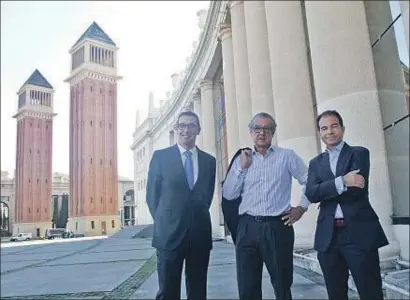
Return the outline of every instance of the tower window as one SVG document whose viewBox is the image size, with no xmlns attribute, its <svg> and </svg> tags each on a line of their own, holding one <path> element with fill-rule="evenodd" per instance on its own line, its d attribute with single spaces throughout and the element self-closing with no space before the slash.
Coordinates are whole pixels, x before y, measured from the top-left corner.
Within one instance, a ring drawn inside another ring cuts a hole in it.
<svg viewBox="0 0 410 300">
<path fill-rule="evenodd" d="M 31 213 L 31 209 L 29 208 L 28 207 L 28 212 Z"/>
<path fill-rule="evenodd" d="M 39 179 L 37 177 L 37 183 L 39 183 Z"/>
<path fill-rule="evenodd" d="M 47 208 L 45 208 L 45 213 L 47 213 Z"/>
<path fill-rule="evenodd" d="M 91 93 L 93 90 L 92 85 L 90 88 Z"/>
<path fill-rule="evenodd" d="M 45 181 L 46 185 L 48 181 L 47 180 L 46 178 Z"/>
<path fill-rule="evenodd" d="M 93 203 L 93 197 L 91 197 L 90 200 L 91 203 Z"/>
<path fill-rule="evenodd" d="M 102 165 L 102 159 L 100 159 L 100 165 Z"/>
<path fill-rule="evenodd" d="M 92 127 L 92 121 L 91 119 L 90 124 Z"/>
<path fill-rule="evenodd" d="M 109 125 L 109 129 L 111 129 L 111 122 Z"/>
<path fill-rule="evenodd" d="M 37 213 L 39 213 L 39 208 L 37 208 Z"/>
<path fill-rule="evenodd" d="M 103 203 L 103 198 L 101 196 L 101 203 Z"/>
<path fill-rule="evenodd" d="M 93 163 L 93 159 L 91 157 L 90 159 L 91 165 Z"/>
<path fill-rule="evenodd" d="M 112 203 L 112 198 L 110 198 L 110 203 Z"/>
<path fill-rule="evenodd" d="M 28 180 L 29 183 L 31 183 L 30 177 Z"/>
<path fill-rule="evenodd" d="M 30 147 L 29 152 L 31 155 L 31 149 Z"/>
</svg>

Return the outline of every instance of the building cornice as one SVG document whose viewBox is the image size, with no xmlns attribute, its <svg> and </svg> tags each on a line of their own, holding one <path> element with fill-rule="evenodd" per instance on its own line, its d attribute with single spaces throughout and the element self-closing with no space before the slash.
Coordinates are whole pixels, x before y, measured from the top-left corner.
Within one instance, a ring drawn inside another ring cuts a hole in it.
<svg viewBox="0 0 410 300">
<path fill-rule="evenodd" d="M 214 50 L 215 43 L 217 42 L 219 23 L 223 22 L 227 3 L 227 1 L 211 1 L 205 25 L 195 54 L 187 70 L 185 75 L 182 79 L 180 86 L 172 98 L 171 102 L 154 123 L 151 130 L 145 132 L 148 134 L 153 135 L 168 119 L 176 114 L 178 109 L 185 106 L 182 102 L 187 100 L 192 94 L 192 87 L 195 86 L 200 77 L 203 73 L 204 64 L 209 56 L 209 52 Z M 134 142 L 130 149 L 134 149 L 139 143 L 147 137 L 141 136 L 137 139 L 139 128 L 138 128 L 134 135 Z"/>
</svg>

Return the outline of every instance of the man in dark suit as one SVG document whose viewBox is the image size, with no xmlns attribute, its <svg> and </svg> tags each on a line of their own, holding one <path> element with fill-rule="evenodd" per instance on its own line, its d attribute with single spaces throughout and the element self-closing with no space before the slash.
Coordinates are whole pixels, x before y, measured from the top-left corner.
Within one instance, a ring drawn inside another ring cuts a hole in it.
<svg viewBox="0 0 410 300">
<path fill-rule="evenodd" d="M 378 248 L 388 245 L 388 241 L 380 224 L 378 218 L 369 201 L 368 188 L 370 166 L 369 149 L 358 146 L 350 146 L 342 140 L 345 129 L 340 114 L 336 111 L 324 111 L 317 119 L 317 125 L 320 137 L 326 145 L 326 152 L 318 155 L 310 161 L 307 184 L 305 193 L 310 202 L 319 204 L 320 209 L 318 217 L 314 246 L 318 253 L 318 258 L 324 277 L 328 294 L 330 300 L 347 300 L 349 269 L 353 277 L 361 300 L 376 300 L 383 299 L 382 284 Z"/>
<path fill-rule="evenodd" d="M 201 129 L 198 116 L 192 112 L 188 111 L 180 114 L 177 120 L 176 129 L 178 133 L 178 141 L 176 145 L 154 152 L 149 168 L 148 177 L 146 199 L 149 209 L 154 221 L 154 231 L 152 244 L 157 250 L 157 266 L 159 289 L 156 300 L 175 300 L 180 299 L 181 277 L 184 259 L 185 263 L 186 286 L 188 299 L 206 300 L 207 275 L 210 253 L 212 246 L 212 233 L 209 209 L 213 198 L 215 184 L 216 162 L 214 157 L 200 150 L 195 146 L 196 138 Z"/>
</svg>

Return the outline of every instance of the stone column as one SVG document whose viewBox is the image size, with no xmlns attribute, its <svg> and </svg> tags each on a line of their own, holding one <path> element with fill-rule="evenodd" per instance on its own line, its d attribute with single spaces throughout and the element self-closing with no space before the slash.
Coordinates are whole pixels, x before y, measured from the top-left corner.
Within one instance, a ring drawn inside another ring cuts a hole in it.
<svg viewBox="0 0 410 300">
<path fill-rule="evenodd" d="M 277 125 L 277 140 L 279 146 L 292 149 L 307 163 L 319 153 L 319 146 L 315 124 L 314 97 L 311 85 L 312 81 L 310 71 L 309 62 L 302 10 L 301 1 L 266 1 L 265 6 L 268 34 L 270 58 L 270 67 L 272 71 L 272 86 Z M 300 247 L 311 247 L 313 243 L 314 232 L 318 210 L 313 204 L 300 221 L 295 224 L 295 246 Z M 299 183 L 294 179 L 292 189 L 292 205 L 299 205 L 302 188 Z"/>
<path fill-rule="evenodd" d="M 201 96 L 200 91 L 195 91 L 193 94 L 193 103 L 194 111 L 198 116 L 200 120 L 200 123 L 201 127 L 203 126 L 202 121 L 201 102 Z M 196 141 L 197 146 L 201 149 L 203 145 L 202 140 L 202 131 L 197 137 L 197 143 Z"/>
<path fill-rule="evenodd" d="M 407 49 L 410 53 L 410 49 L 409 26 L 409 1 L 407 0 L 401 0 L 400 3 L 401 12 L 402 16 L 402 21 L 404 26 L 404 30 L 407 43 Z"/>
<path fill-rule="evenodd" d="M 244 1 L 244 9 L 248 57 L 250 84 L 250 89 L 252 104 L 252 114 L 254 115 L 260 112 L 266 112 L 274 116 L 274 111 L 272 91 L 271 70 L 270 63 L 267 26 L 265 12 L 265 6 L 264 1 Z"/>
<path fill-rule="evenodd" d="M 369 186 L 369 199 L 377 214 L 390 243 L 379 251 L 382 258 L 398 255 L 398 244 L 394 239 L 390 216 L 392 215 L 392 199 L 386 149 L 375 68 L 364 2 L 360 1 L 349 1 L 323 2 L 305 1 L 306 15 L 311 51 L 312 65 L 315 81 L 316 96 L 318 113 L 330 109 L 336 109 L 343 117 L 346 128 L 345 140 L 352 145 L 362 145 L 370 150 L 371 171 Z"/>
<path fill-rule="evenodd" d="M 216 157 L 215 134 L 214 106 L 214 101 L 213 94 L 214 90 L 213 86 L 213 82 L 208 80 L 200 82 L 201 96 L 202 125 L 202 136 L 203 150 L 208 153 Z M 219 180 L 216 174 L 215 179 L 215 190 L 210 210 L 211 216 L 212 227 L 213 237 L 222 237 L 221 233 L 220 224 L 220 203 L 217 191 L 218 191 Z"/>
<path fill-rule="evenodd" d="M 238 117 L 238 128 L 240 147 L 251 146 L 253 145 L 248 128 L 248 125 L 252 117 L 252 110 L 251 99 L 250 84 L 247 45 L 247 40 L 245 26 L 244 5 L 243 1 L 232 1 L 230 7 L 232 30 L 232 40 L 234 56 L 234 64 L 235 82 Z"/>
<path fill-rule="evenodd" d="M 236 97 L 234 67 L 234 57 L 232 41 L 232 31 L 230 25 L 226 24 L 222 24 L 220 27 L 219 36 L 222 46 L 223 68 L 225 99 L 226 128 L 227 132 L 227 142 L 228 160 L 230 161 L 240 144 L 239 140 L 238 119 L 238 113 Z"/>
</svg>

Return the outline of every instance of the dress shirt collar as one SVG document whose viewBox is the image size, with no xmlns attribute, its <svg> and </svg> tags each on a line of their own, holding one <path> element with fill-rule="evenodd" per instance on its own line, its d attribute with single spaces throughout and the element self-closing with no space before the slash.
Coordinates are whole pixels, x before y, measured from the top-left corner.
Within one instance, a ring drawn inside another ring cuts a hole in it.
<svg viewBox="0 0 410 300">
<path fill-rule="evenodd" d="M 325 151 L 325 152 L 329 152 L 333 151 L 338 152 L 340 153 L 345 143 L 346 142 L 342 141 L 337 145 L 335 146 L 331 149 L 326 148 Z"/>
<path fill-rule="evenodd" d="M 268 155 L 272 153 L 275 149 L 276 146 L 271 145 L 268 149 Z M 255 149 L 255 147 L 253 147 L 252 154 L 253 155 L 254 155 L 258 153 Z"/>
<path fill-rule="evenodd" d="M 177 145 L 179 149 L 181 156 L 185 155 L 184 154 L 187 150 L 177 143 Z M 192 148 L 187 151 L 190 151 L 192 155 L 198 154 L 197 153 L 197 148 L 196 146 Z"/>
</svg>

